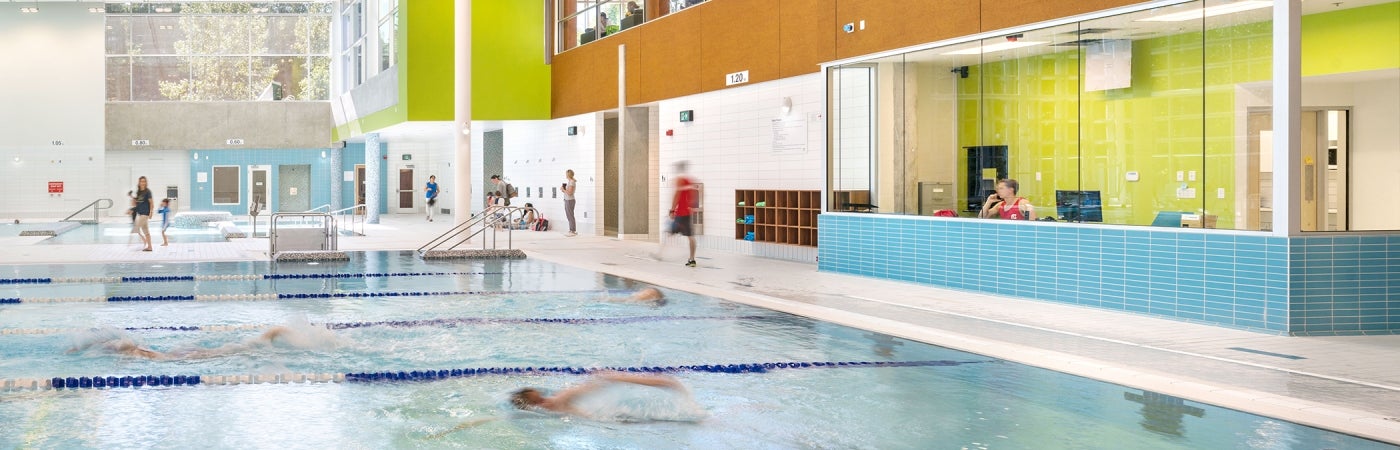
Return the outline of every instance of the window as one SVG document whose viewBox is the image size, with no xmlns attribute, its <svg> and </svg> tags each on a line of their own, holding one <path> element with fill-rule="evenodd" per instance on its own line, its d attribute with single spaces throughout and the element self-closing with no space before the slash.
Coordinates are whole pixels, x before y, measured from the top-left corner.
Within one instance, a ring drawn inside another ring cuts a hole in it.
<svg viewBox="0 0 1400 450">
<path fill-rule="evenodd" d="M 255 101 L 274 81 L 282 85 L 282 100 L 328 100 L 330 20 L 328 5 L 308 2 L 250 3 L 219 2 L 194 3 L 108 3 L 106 20 L 107 96 L 108 101 Z"/>
<path fill-rule="evenodd" d="M 214 166 L 212 169 L 212 182 L 213 196 L 212 203 L 215 205 L 237 205 L 241 203 L 240 176 L 240 166 Z"/>
</svg>

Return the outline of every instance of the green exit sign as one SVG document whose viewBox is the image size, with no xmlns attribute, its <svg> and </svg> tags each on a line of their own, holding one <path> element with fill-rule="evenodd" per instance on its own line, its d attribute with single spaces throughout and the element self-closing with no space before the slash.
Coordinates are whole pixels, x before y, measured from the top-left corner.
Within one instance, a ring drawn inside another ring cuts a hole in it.
<svg viewBox="0 0 1400 450">
<path fill-rule="evenodd" d="M 403 160 L 407 161 L 412 159 L 412 155 L 410 154 L 404 154 L 401 156 L 402 160 Z"/>
</svg>

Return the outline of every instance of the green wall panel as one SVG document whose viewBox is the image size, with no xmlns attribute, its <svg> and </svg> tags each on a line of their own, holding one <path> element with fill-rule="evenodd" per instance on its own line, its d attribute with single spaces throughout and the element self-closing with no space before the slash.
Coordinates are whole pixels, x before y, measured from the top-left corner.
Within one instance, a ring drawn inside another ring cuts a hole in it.
<svg viewBox="0 0 1400 450">
<path fill-rule="evenodd" d="M 473 2 L 473 17 L 472 116 L 474 120 L 547 120 L 551 118 L 551 69 L 544 62 L 544 2 L 523 2 L 516 0 L 478 0 Z"/>
<path fill-rule="evenodd" d="M 453 2 L 444 0 L 400 2 L 401 13 L 409 20 L 404 28 L 406 40 L 400 63 L 401 100 L 407 104 L 407 121 L 452 121 L 454 116 L 453 102 L 454 58 L 453 52 L 454 38 Z"/>
</svg>

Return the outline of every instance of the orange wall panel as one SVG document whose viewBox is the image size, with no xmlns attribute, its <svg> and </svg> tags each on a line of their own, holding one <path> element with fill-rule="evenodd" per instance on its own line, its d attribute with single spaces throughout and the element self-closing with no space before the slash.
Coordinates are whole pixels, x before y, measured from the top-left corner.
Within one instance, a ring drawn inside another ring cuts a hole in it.
<svg viewBox="0 0 1400 450">
<path fill-rule="evenodd" d="M 708 2 L 696 11 L 700 13 L 702 28 L 700 45 L 702 50 L 701 89 L 706 92 L 726 88 L 726 74 L 747 70 L 749 74 L 749 84 L 779 79 L 779 30 L 772 0 L 724 0 Z"/>
<path fill-rule="evenodd" d="M 640 33 L 641 60 L 640 69 L 640 89 L 628 88 L 641 93 L 636 103 L 642 103 L 694 94 L 701 92 L 700 76 L 702 72 L 700 34 L 702 26 L 701 16 L 706 8 L 697 7 L 693 9 L 659 19 L 637 28 Z M 629 65 L 629 71 L 636 70 Z M 629 95 L 629 103 L 634 98 Z"/>
<path fill-rule="evenodd" d="M 617 46 L 608 44 L 619 40 L 609 37 L 588 45 L 582 46 L 555 56 L 551 86 L 553 93 L 551 103 L 553 117 L 563 117 L 617 107 Z"/>
<path fill-rule="evenodd" d="M 971 34 L 979 33 L 980 15 L 978 3 L 958 0 L 838 0 L 836 10 L 836 56 L 841 59 Z M 847 23 L 857 24 L 857 31 L 848 34 L 838 28 Z M 858 26 L 861 20 L 865 20 L 866 28 L 859 31 Z M 984 0 L 990 2 L 999 0 Z"/>
<path fill-rule="evenodd" d="M 1143 0 L 982 0 L 981 31 L 989 31 L 1007 28 L 1070 16 L 1140 3 Z"/>
<path fill-rule="evenodd" d="M 835 40 L 838 30 L 835 17 L 836 0 L 781 0 L 778 10 L 779 20 L 779 77 L 782 78 L 818 72 L 821 63 L 836 60 Z"/>
</svg>

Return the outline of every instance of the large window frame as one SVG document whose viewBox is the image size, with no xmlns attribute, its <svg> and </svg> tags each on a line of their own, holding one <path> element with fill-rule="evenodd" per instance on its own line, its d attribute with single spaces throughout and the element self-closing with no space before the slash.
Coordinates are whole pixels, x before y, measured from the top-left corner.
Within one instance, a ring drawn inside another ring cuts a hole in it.
<svg viewBox="0 0 1400 450">
<path fill-rule="evenodd" d="M 317 42 L 318 35 L 328 41 L 332 6 L 326 2 L 295 2 L 198 4 L 194 3 L 106 3 L 106 43 L 107 101 L 249 101 L 263 99 L 322 101 L 329 99 L 329 42 Z M 212 36 L 226 35 L 230 28 L 244 32 L 247 40 L 210 43 L 201 42 L 189 33 L 207 33 Z M 233 78 L 209 78 L 231 74 L 230 70 L 242 72 Z M 280 98 L 275 96 L 283 91 L 292 95 Z M 314 77 L 327 77 L 318 83 Z"/>
</svg>

